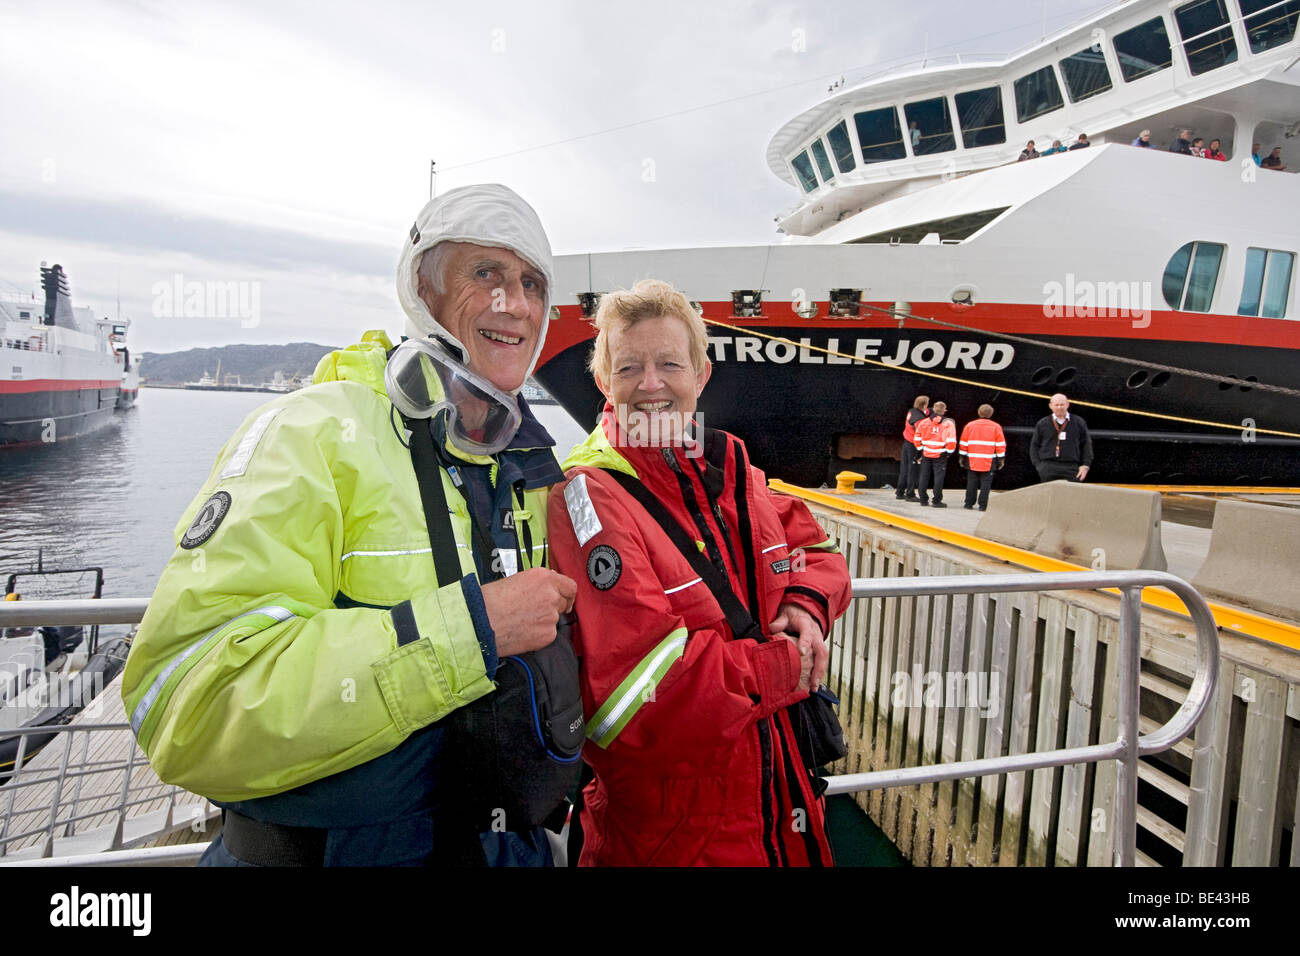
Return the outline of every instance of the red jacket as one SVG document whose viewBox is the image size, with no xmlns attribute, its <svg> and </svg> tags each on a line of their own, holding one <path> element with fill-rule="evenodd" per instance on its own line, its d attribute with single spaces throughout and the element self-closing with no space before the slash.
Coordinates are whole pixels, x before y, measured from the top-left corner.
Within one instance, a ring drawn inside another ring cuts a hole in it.
<svg viewBox="0 0 1300 956">
<path fill-rule="evenodd" d="M 1003 431 L 1000 425 L 990 419 L 977 419 L 968 423 L 963 429 L 960 440 L 960 454 L 967 457 L 969 469 L 976 472 L 986 472 L 994 469 L 995 459 L 999 468 L 1005 459 L 1006 443 Z"/>
<path fill-rule="evenodd" d="M 955 422 L 949 418 L 940 419 L 931 415 L 916 425 L 914 443 L 926 458 L 935 459 L 944 453 L 950 454 L 957 450 Z"/>
<path fill-rule="evenodd" d="M 915 426 L 919 421 L 927 417 L 927 412 L 923 410 L 914 407 L 908 410 L 905 417 L 905 425 L 902 438 L 907 442 L 914 442 Z"/>
<path fill-rule="evenodd" d="M 567 460 L 569 480 L 552 490 L 549 505 L 551 566 L 578 582 L 576 639 L 588 732 L 584 755 L 596 776 L 585 792 L 583 865 L 830 865 L 822 805 L 800 760 L 786 708 L 806 695 L 798 689 L 799 658 L 792 641 L 734 639 L 716 599 L 662 530 L 601 466 L 632 471 L 696 540 L 706 539 L 705 553 L 723 562 L 735 592 L 765 631 L 784 601 L 802 606 L 828 631 L 849 601 L 849 572 L 833 542 L 799 500 L 769 493 L 763 474 L 749 465 L 742 442 L 726 433 L 706 431 L 702 458 L 673 450 L 681 477 L 670 468 L 663 448 L 611 447 L 612 419 L 607 405 L 603 422 Z"/>
</svg>

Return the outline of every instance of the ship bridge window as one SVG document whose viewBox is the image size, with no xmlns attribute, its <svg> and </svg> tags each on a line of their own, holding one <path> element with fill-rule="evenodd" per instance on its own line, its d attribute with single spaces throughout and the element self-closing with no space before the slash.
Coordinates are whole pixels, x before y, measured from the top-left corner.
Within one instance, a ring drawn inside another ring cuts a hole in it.
<svg viewBox="0 0 1300 956">
<path fill-rule="evenodd" d="M 948 104 L 946 97 L 938 97 L 904 105 L 904 113 L 910 129 L 915 122 L 920 139 L 914 138 L 913 153 L 917 155 L 930 154 L 954 150 L 956 146 Z"/>
<path fill-rule="evenodd" d="M 1194 312 L 1206 312 L 1210 309 L 1225 248 L 1222 244 L 1203 242 L 1190 242 L 1179 248 L 1170 259 L 1162 278 L 1162 290 L 1165 301 L 1172 309 Z"/>
<path fill-rule="evenodd" d="M 1227 5 L 1228 0 L 1197 0 L 1178 8 L 1174 12 L 1191 74 L 1197 75 L 1236 61 L 1237 51 L 1229 20 Z"/>
<path fill-rule="evenodd" d="M 1245 274 L 1238 314 L 1276 318 L 1281 318 L 1285 316 L 1295 257 L 1295 253 L 1251 247 L 1247 251 Z"/>
<path fill-rule="evenodd" d="M 792 165 L 801 186 L 807 194 L 813 191 L 819 186 L 806 150 L 797 155 L 792 161 Z"/>
<path fill-rule="evenodd" d="M 848 133 L 846 121 L 842 121 L 828 131 L 827 138 L 836 164 L 841 173 L 847 173 L 854 169 L 856 164 L 854 159 L 851 141 Z"/>
<path fill-rule="evenodd" d="M 966 239 L 1007 211 L 1008 207 L 1001 207 L 894 228 L 849 241 L 856 244 L 893 243 L 919 244 L 928 234 L 938 233 L 944 241 L 958 241 Z"/>
<path fill-rule="evenodd" d="M 1022 123 L 1063 107 L 1063 98 L 1052 67 L 1050 65 L 1015 80 L 1013 85 L 1017 108 L 1018 121 Z"/>
<path fill-rule="evenodd" d="M 954 97 L 964 146 L 968 149 L 978 147 L 1005 143 L 1006 135 L 1000 88 L 994 87 L 957 93 Z"/>
<path fill-rule="evenodd" d="M 1164 19 L 1158 16 L 1116 35 L 1112 44 L 1119 64 L 1123 81 L 1129 82 L 1170 67 L 1172 63 L 1172 52 Z"/>
<path fill-rule="evenodd" d="M 1071 102 L 1076 103 L 1111 89 L 1112 84 L 1104 55 L 1099 45 L 1094 45 L 1059 62 L 1061 70 Z"/>
<path fill-rule="evenodd" d="M 815 160 L 823 182 L 828 184 L 834 177 L 834 172 L 831 166 L 829 158 L 820 138 L 811 144 L 811 150 Z"/>
<path fill-rule="evenodd" d="M 1286 0 L 1282 2 L 1275 0 L 1239 0 L 1245 29 L 1252 53 L 1260 53 L 1289 42 L 1294 38 L 1300 13 L 1300 0 Z"/>
<path fill-rule="evenodd" d="M 860 112 L 853 115 L 864 164 L 868 164 L 905 158 L 906 153 L 896 108 L 892 107 Z"/>
</svg>

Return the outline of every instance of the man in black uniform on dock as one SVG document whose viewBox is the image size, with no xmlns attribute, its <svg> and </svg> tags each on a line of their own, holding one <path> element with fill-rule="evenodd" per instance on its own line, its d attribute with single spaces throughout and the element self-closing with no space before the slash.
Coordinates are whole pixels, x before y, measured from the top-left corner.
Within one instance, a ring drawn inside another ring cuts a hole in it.
<svg viewBox="0 0 1300 956">
<path fill-rule="evenodd" d="M 1030 447 L 1031 460 L 1041 480 L 1045 482 L 1060 479 L 1071 481 L 1085 481 L 1093 460 L 1092 442 L 1086 423 L 1080 416 L 1068 413 L 1069 401 L 1063 393 L 1052 395 L 1048 403 L 1052 413 L 1036 423 Z"/>
</svg>

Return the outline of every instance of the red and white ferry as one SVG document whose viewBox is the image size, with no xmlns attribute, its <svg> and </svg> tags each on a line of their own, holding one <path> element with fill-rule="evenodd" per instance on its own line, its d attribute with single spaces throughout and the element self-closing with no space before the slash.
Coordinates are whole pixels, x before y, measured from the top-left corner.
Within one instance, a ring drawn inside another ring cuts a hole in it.
<svg viewBox="0 0 1300 956">
<path fill-rule="evenodd" d="M 0 299 L 0 446 L 54 442 L 85 434 L 109 422 L 115 409 L 129 407 L 136 399 L 139 378 L 125 343 L 129 320 L 96 319 L 92 308 L 71 306 L 66 276 L 61 266 L 40 265 L 43 296 L 10 296 Z"/>
<path fill-rule="evenodd" d="M 800 193 L 797 203 L 777 219 L 784 238 L 779 244 L 586 254 L 559 257 L 551 327 L 536 377 L 582 424 L 590 423 L 601 400 L 584 367 L 593 334 L 589 320 L 601 293 L 649 276 L 670 281 L 694 300 L 710 325 L 713 377 L 700 402 L 704 423 L 736 432 L 768 474 L 815 485 L 846 465 L 893 480 L 905 414 L 917 393 L 944 400 L 960 424 L 989 401 L 1010 437 L 1010 469 L 1028 476 L 1027 436 L 1053 392 L 1065 391 L 1094 434 L 1098 480 L 1240 483 L 1300 483 L 1300 311 L 1296 291 L 1300 165 L 1300 0 L 1130 0 L 1009 56 L 930 60 L 844 86 L 780 127 L 767 148 L 770 169 Z M 1223 146 L 1224 162 L 1170 152 L 1182 129 Z M 1029 139 L 1042 151 L 1055 140 L 1072 145 L 1084 133 L 1091 146 L 1017 162 Z M 1286 172 L 1260 167 L 1252 157 L 1252 145 L 1281 146 Z M 1148 129 L 1152 148 L 1130 146 Z"/>
</svg>

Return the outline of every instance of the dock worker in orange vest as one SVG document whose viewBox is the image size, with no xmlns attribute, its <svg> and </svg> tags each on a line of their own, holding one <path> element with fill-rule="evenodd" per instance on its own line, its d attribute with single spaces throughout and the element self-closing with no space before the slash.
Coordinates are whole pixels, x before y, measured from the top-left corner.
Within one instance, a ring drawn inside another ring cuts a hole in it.
<svg viewBox="0 0 1300 956">
<path fill-rule="evenodd" d="M 948 507 L 942 502 L 943 486 L 949 456 L 957 450 L 956 428 L 953 419 L 945 417 L 946 403 L 939 401 L 933 404 L 930 415 L 915 426 L 914 443 L 921 453 L 921 462 L 918 492 L 921 506 L 927 506 L 931 504 L 927 497 L 933 475 L 933 506 L 940 508 Z"/>
<path fill-rule="evenodd" d="M 959 460 L 962 467 L 967 470 L 966 494 L 964 508 L 971 509 L 976 506 L 978 489 L 978 508 L 982 511 L 987 509 L 988 499 L 994 472 L 1001 469 L 1005 463 L 1006 442 L 1002 427 L 991 419 L 995 409 L 987 403 L 978 408 L 978 418 L 964 426 L 959 443 Z"/>
</svg>

